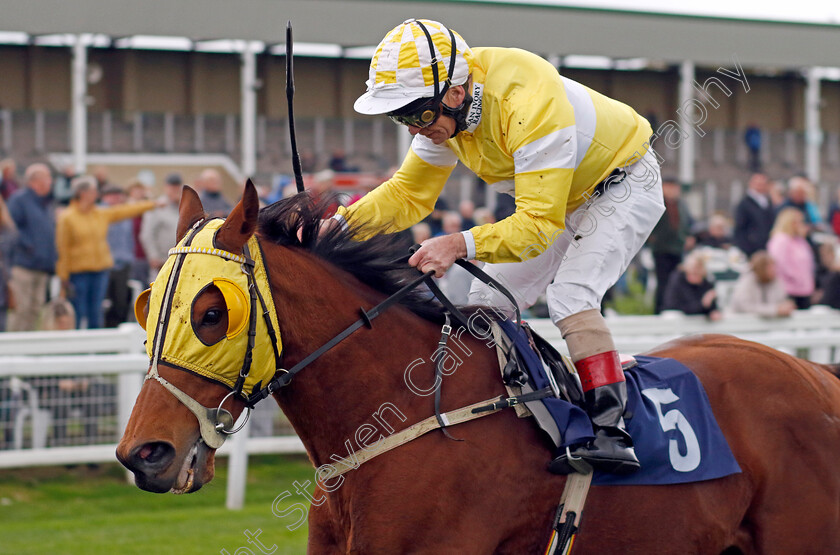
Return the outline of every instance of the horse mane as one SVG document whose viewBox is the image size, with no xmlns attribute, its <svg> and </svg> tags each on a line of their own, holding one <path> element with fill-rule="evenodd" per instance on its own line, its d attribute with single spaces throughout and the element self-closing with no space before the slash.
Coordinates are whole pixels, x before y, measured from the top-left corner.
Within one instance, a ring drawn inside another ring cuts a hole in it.
<svg viewBox="0 0 840 555">
<path fill-rule="evenodd" d="M 384 234 L 368 225 L 350 226 L 344 228 L 337 226 L 319 237 L 319 230 L 322 218 L 334 212 L 335 207 L 339 205 L 338 195 L 333 193 L 316 197 L 305 192 L 276 202 L 260 210 L 258 228 L 261 237 L 278 245 L 302 249 L 324 260 L 349 273 L 361 282 L 386 295 L 391 295 L 419 275 L 416 269 L 407 263 L 411 241 L 405 239 L 403 235 L 395 233 Z M 427 287 L 420 285 L 402 299 L 401 303 L 420 317 L 435 322 L 444 322 L 444 308 L 431 294 Z M 464 310 L 468 314 L 475 311 L 468 308 Z M 366 241 L 359 239 L 371 235 Z"/>
</svg>

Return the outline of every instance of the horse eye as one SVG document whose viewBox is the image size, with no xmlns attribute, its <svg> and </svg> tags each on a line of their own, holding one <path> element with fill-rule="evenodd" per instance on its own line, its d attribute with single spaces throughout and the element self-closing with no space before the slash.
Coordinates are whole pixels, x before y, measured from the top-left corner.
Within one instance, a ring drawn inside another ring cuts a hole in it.
<svg viewBox="0 0 840 555">
<path fill-rule="evenodd" d="M 213 326 L 217 325 L 222 321 L 223 315 L 223 311 L 219 309 L 210 309 L 206 311 L 202 319 L 202 326 Z"/>
</svg>

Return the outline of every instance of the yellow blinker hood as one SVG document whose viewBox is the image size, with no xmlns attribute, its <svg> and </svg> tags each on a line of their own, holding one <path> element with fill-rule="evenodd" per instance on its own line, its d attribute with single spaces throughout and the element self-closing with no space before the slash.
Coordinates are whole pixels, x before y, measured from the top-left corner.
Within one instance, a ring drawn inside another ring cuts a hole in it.
<svg viewBox="0 0 840 555">
<path fill-rule="evenodd" d="M 247 272 L 248 264 L 240 262 L 246 258 L 238 253 L 229 253 L 214 247 L 213 240 L 224 219 L 212 219 L 200 226 L 197 231 L 190 231 L 171 252 L 150 289 L 146 347 L 150 358 L 154 356 L 158 341 L 163 341 L 158 360 L 182 368 L 233 388 L 242 369 L 248 346 L 248 329 L 251 318 L 255 321 L 255 340 L 252 352 L 252 362 L 241 393 L 247 397 L 267 384 L 275 374 L 282 349 L 278 322 L 267 273 L 259 243 L 254 235 L 248 240 L 247 249 L 253 261 L 252 271 L 257 290 L 255 303 L 251 299 Z M 198 295 L 209 285 L 216 285 L 222 293 L 227 304 L 229 325 L 226 336 L 215 344 L 206 345 L 196 335 L 191 313 L 193 304 Z M 164 305 L 169 309 L 160 313 Z M 269 333 L 268 319 L 273 333 Z"/>
</svg>

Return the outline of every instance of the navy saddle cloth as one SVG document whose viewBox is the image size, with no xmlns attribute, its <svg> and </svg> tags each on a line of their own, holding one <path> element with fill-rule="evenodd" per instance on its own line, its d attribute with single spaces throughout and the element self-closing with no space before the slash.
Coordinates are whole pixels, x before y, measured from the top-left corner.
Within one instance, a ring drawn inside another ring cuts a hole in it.
<svg viewBox="0 0 840 555">
<path fill-rule="evenodd" d="M 739 467 L 715 419 L 703 386 L 693 372 L 677 360 L 636 355 L 637 366 L 625 370 L 628 393 L 628 401 L 625 414 L 626 427 L 633 439 L 637 456 L 641 464 L 641 470 L 627 477 L 597 472 L 592 480 L 595 485 L 659 485 L 709 480 L 741 472 Z M 557 424 L 562 436 L 561 450 L 564 446 L 582 443 L 592 439 L 593 431 L 589 418 L 581 408 L 563 399 L 549 398 L 542 401 Z M 522 329 L 510 322 L 503 322 L 501 327 L 512 340 L 536 390 L 549 386 L 544 366 L 537 353 L 531 349 L 528 337 Z"/>
</svg>

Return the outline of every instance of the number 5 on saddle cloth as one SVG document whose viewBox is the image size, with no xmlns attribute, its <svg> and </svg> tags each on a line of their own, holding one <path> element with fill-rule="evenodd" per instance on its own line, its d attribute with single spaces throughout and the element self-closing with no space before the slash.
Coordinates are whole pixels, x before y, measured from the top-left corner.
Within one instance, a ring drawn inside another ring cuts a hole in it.
<svg viewBox="0 0 840 555">
<path fill-rule="evenodd" d="M 641 466 L 641 471 L 625 476 L 596 472 L 592 483 L 600 485 L 648 485 L 682 483 L 714 479 L 741 471 L 713 415 L 708 399 L 700 381 L 690 369 L 673 359 L 638 356 L 631 363 L 623 365 L 628 389 L 628 400 L 625 416 L 628 431 L 632 437 Z M 571 361 L 523 323 L 520 327 L 509 321 L 494 322 L 492 328 L 504 380 L 510 397 L 526 396 L 522 404 L 505 400 L 497 402 L 498 406 L 513 406 L 520 417 L 533 415 L 539 427 L 547 434 L 556 450 L 588 441 L 594 436 L 590 420 L 582 408 L 583 394 Z"/>
</svg>

